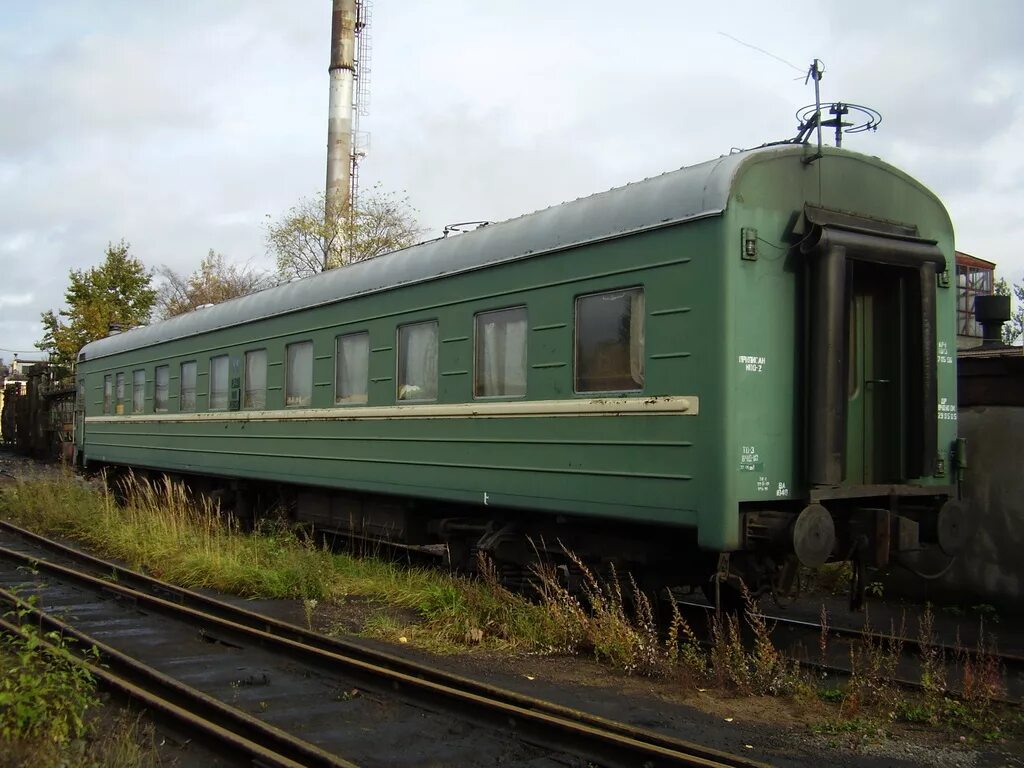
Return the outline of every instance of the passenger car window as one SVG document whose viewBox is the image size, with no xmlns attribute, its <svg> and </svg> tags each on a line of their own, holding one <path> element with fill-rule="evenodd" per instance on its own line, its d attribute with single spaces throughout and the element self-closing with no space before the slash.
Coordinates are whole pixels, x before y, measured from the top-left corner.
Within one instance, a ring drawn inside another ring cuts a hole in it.
<svg viewBox="0 0 1024 768">
<path fill-rule="evenodd" d="M 116 397 L 115 414 L 122 415 L 125 411 L 125 384 L 126 378 L 124 372 L 118 372 L 115 378 L 115 391 Z"/>
<path fill-rule="evenodd" d="M 302 407 L 311 405 L 312 382 L 313 345 L 311 341 L 306 341 L 287 345 L 286 390 L 286 407 Z"/>
<path fill-rule="evenodd" d="M 437 400 L 437 369 L 438 347 L 437 340 L 438 326 L 436 321 L 429 321 L 399 327 L 397 400 L 424 401 Z"/>
<path fill-rule="evenodd" d="M 644 387 L 644 295 L 642 287 L 578 297 L 576 303 L 575 392 L 639 390 Z"/>
<path fill-rule="evenodd" d="M 111 375 L 105 375 L 103 383 L 103 414 L 111 414 L 111 409 L 113 384 Z"/>
<path fill-rule="evenodd" d="M 336 337 L 336 358 L 335 405 L 367 403 L 369 350 L 369 334 L 364 332 Z"/>
<path fill-rule="evenodd" d="M 155 373 L 154 402 L 154 411 L 159 412 L 164 412 L 168 410 L 169 380 L 169 365 L 156 366 Z"/>
<path fill-rule="evenodd" d="M 220 355 L 210 358 L 209 391 L 209 410 L 226 410 L 228 403 L 228 355 Z"/>
<path fill-rule="evenodd" d="M 248 409 L 265 409 L 266 403 L 267 354 L 265 349 L 246 351 L 245 356 L 243 408 Z"/>
<path fill-rule="evenodd" d="M 135 370 L 133 372 L 132 413 L 142 413 L 144 408 L 145 374 L 145 370 Z"/>
<path fill-rule="evenodd" d="M 179 410 L 185 412 L 196 411 L 196 383 L 197 373 L 195 360 L 181 364 Z"/>
<path fill-rule="evenodd" d="M 500 396 L 519 397 L 526 395 L 527 312 L 525 306 L 476 314 L 474 389 L 474 397 L 496 397 Z"/>
</svg>

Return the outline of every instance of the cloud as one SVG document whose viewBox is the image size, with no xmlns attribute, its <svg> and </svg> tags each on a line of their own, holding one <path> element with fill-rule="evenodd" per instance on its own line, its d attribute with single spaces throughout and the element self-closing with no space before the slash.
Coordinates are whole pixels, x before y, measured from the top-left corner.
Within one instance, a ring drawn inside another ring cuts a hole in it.
<svg viewBox="0 0 1024 768">
<path fill-rule="evenodd" d="M 1016 247 L 1024 204 L 1024 168 L 1017 144 L 1023 128 L 1024 52 L 1017 39 L 1024 24 L 1024 4 L 1007 0 L 966 5 L 952 0 L 900 3 L 867 0 L 856 8 L 835 4 L 732 2 L 712 6 L 652 1 L 640 12 L 609 0 L 486 4 L 459 0 L 377 5 L 374 10 L 371 110 L 361 126 L 373 139 L 362 169 L 363 185 L 406 191 L 432 234 L 454 220 L 507 218 L 763 142 L 795 135 L 795 110 L 814 98 L 797 70 L 719 34 L 720 30 L 804 68 L 816 56 L 827 59 L 823 97 L 864 103 L 884 113 L 879 133 L 848 137 L 847 147 L 888 159 L 934 189 L 951 210 L 961 248 L 998 262 L 1005 274 L 1024 272 L 1024 254 Z M 39 336 L 38 313 L 61 305 L 68 270 L 97 264 L 108 241 L 127 238 L 144 263 L 189 273 L 211 247 L 236 261 L 268 267 L 261 224 L 324 185 L 329 9 L 321 0 L 191 0 L 157 5 L 126 0 L 63 0 L 59 3 L 13 3 L 0 30 L 0 259 L 6 295 L 32 298 L 14 308 L 19 324 L 0 324 L 0 345 L 29 348 Z"/>
<path fill-rule="evenodd" d="M 29 305 L 34 301 L 34 295 L 31 293 L 25 293 L 23 294 L 0 294 L 0 310 L 9 307 L 21 307 Z"/>
</svg>

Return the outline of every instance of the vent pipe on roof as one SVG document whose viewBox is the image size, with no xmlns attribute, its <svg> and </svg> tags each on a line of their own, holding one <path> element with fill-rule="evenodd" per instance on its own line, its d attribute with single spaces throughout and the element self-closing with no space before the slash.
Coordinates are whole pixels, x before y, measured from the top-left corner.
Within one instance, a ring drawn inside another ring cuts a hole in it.
<svg viewBox="0 0 1024 768">
<path fill-rule="evenodd" d="M 1010 296 L 996 295 L 980 295 L 975 297 L 974 308 L 976 320 L 982 327 L 983 336 L 982 347 L 993 347 L 1002 346 L 1002 325 L 1011 318 Z"/>
</svg>

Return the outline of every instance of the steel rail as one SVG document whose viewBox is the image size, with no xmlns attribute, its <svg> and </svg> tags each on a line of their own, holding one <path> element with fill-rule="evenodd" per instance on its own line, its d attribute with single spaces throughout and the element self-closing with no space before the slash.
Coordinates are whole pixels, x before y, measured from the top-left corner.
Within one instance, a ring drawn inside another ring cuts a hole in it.
<svg viewBox="0 0 1024 768">
<path fill-rule="evenodd" d="M 716 764 L 745 768 L 764 767 L 763 763 L 654 731 L 601 717 L 545 700 L 424 665 L 414 660 L 344 639 L 330 638 L 249 610 L 165 582 L 50 540 L 6 521 L 0 521 L 0 529 L 6 529 L 27 540 L 112 575 L 118 585 L 135 585 L 182 606 L 194 608 L 212 618 L 218 617 L 232 628 L 241 627 L 264 633 L 272 640 L 290 641 L 309 650 L 322 651 L 341 664 L 373 668 L 380 667 L 400 676 L 399 682 L 430 684 L 486 702 L 498 703 L 510 709 L 510 716 L 518 717 L 517 712 L 540 718 L 550 718 L 552 722 L 565 721 L 593 731 L 624 739 L 626 743 L 645 743 L 669 753 L 683 753 Z M 104 587 L 115 586 L 109 582 L 103 582 Z"/>
<path fill-rule="evenodd" d="M 15 560 L 101 591 L 116 593 L 150 609 L 174 615 L 182 615 L 213 630 L 241 636 L 288 653 L 326 669 L 356 676 L 378 687 L 384 684 L 408 697 L 436 707 L 459 710 L 463 716 L 501 730 L 512 729 L 530 743 L 583 756 L 602 765 L 642 766 L 689 766 L 695 768 L 765 768 L 765 764 L 654 732 L 598 717 L 457 676 L 387 654 L 332 640 L 324 645 L 353 646 L 363 658 L 280 635 L 133 589 L 119 582 L 129 574 L 182 600 L 186 598 L 233 613 L 241 609 L 92 558 L 114 571 L 117 581 L 100 579 L 36 557 L 0 547 L 0 557 Z M 243 612 L 264 627 L 283 627 L 300 637 L 319 638 L 296 627 L 248 612 Z"/>
<path fill-rule="evenodd" d="M 223 750 L 236 760 L 242 755 L 254 764 L 287 768 L 317 767 L 330 768 L 357 768 L 354 764 L 322 750 L 149 667 L 31 605 L 7 590 L 0 588 L 0 600 L 16 609 L 22 620 L 30 619 L 46 630 L 37 640 L 55 655 L 61 651 L 45 637 L 49 631 L 57 632 L 62 637 L 75 639 L 75 651 L 93 647 L 98 653 L 98 663 L 94 663 L 66 648 L 72 660 L 84 668 L 106 688 L 139 703 L 159 718 L 173 722 L 190 733 L 198 734 L 204 741 Z M 21 635 L 18 625 L 0 617 L 0 632 L 16 638 Z"/>
<path fill-rule="evenodd" d="M 859 630 L 851 627 L 838 627 L 828 626 L 826 630 L 828 634 L 854 641 L 858 640 L 884 643 L 893 648 L 901 648 L 900 653 L 910 661 L 915 661 L 911 653 L 914 648 L 921 654 L 924 648 L 919 640 L 898 635 L 893 635 L 872 631 Z M 820 638 L 822 624 L 811 621 L 760 613 L 755 613 L 753 617 L 764 621 L 816 632 Z M 792 659 L 801 666 L 811 670 L 848 675 L 853 674 L 849 668 L 807 658 L 801 658 L 791 655 Z M 963 654 L 976 657 L 977 652 L 966 648 L 959 649 L 944 643 L 936 642 L 930 646 L 943 654 L 943 658 L 952 664 Z M 920 681 L 893 675 L 889 680 L 899 686 L 911 690 L 920 690 L 924 687 Z M 677 600 L 676 605 L 686 609 L 709 614 L 714 612 L 714 607 L 701 603 Z M 1006 666 L 1024 664 L 1024 657 L 1013 654 L 993 653 L 993 657 Z M 1005 696 L 992 696 L 993 702 L 1009 706 L 1018 706 L 1023 702 L 1019 699 Z M 955 697 L 960 696 L 956 690 L 946 691 Z"/>
<path fill-rule="evenodd" d="M 831 635 L 856 639 L 869 637 L 873 640 L 878 640 L 922 651 L 922 644 L 919 638 L 890 634 L 873 630 L 867 631 L 851 627 L 829 625 L 825 630 Z M 756 613 L 754 616 L 767 622 L 820 632 L 823 627 L 817 622 L 774 614 Z M 960 648 L 941 641 L 927 644 L 931 648 L 952 656 L 962 653 L 974 653 L 970 648 Z M 1024 655 L 999 652 L 992 654 L 1002 661 L 1012 664 L 1024 665 Z M 704 604 L 678 600 L 676 604 L 695 609 L 713 610 L 713 607 Z"/>
</svg>

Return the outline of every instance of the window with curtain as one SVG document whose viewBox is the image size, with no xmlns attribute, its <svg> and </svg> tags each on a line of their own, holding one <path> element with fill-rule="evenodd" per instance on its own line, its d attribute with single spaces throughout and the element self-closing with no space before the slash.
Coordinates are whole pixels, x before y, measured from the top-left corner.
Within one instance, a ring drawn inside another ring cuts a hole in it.
<svg viewBox="0 0 1024 768">
<path fill-rule="evenodd" d="M 521 397 L 526 395 L 526 352 L 527 312 L 525 306 L 476 314 L 474 390 L 474 397 Z"/>
<path fill-rule="evenodd" d="M 115 390 L 116 398 L 115 413 L 119 415 L 124 414 L 125 410 L 125 401 L 126 377 L 124 373 L 117 373 L 115 379 Z"/>
<path fill-rule="evenodd" d="M 132 413 L 142 413 L 144 408 L 145 374 L 145 370 L 135 370 L 133 373 Z"/>
<path fill-rule="evenodd" d="M 336 337 L 336 360 L 335 405 L 367 403 L 368 382 L 369 334 L 364 332 Z"/>
<path fill-rule="evenodd" d="M 228 405 L 228 355 L 221 355 L 210 358 L 209 391 L 209 402 L 208 409 L 213 410 L 226 410 Z"/>
<path fill-rule="evenodd" d="M 644 295 L 642 287 L 578 297 L 576 301 L 575 390 L 579 392 L 640 390 L 644 385 Z"/>
<path fill-rule="evenodd" d="M 397 400 L 424 401 L 436 400 L 437 396 L 438 325 L 436 321 L 429 321 L 399 327 Z"/>
<path fill-rule="evenodd" d="M 195 360 L 181 364 L 179 410 L 185 412 L 196 411 L 196 392 L 197 370 Z"/>
<path fill-rule="evenodd" d="M 266 405 L 267 358 L 265 349 L 246 351 L 245 358 L 243 408 L 248 409 L 264 409 Z"/>
<path fill-rule="evenodd" d="M 313 345 L 311 341 L 306 341 L 287 345 L 286 352 L 286 407 L 304 407 L 311 405 L 313 362 Z"/>
<path fill-rule="evenodd" d="M 104 375 L 103 392 L 103 414 L 111 414 L 113 383 L 111 375 Z"/>
<path fill-rule="evenodd" d="M 155 372 L 154 403 L 154 411 L 159 412 L 164 412 L 168 410 L 169 378 L 169 367 L 166 365 L 156 367 Z"/>
</svg>

